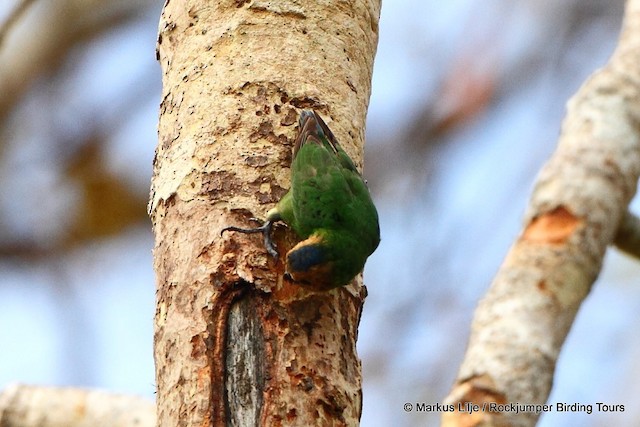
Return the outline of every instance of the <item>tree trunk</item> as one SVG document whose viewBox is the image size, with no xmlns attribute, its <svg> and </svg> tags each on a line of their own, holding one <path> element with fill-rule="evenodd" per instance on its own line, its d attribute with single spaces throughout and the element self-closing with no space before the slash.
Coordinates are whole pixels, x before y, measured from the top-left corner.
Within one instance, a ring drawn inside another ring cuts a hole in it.
<svg viewBox="0 0 640 427">
<path fill-rule="evenodd" d="M 445 401 L 453 411 L 442 413 L 443 426 L 534 426 L 540 414 L 556 408 L 544 406 L 550 392 L 557 358 L 577 312 L 599 273 L 607 246 L 614 242 L 630 253 L 639 254 L 638 221 L 626 211 L 635 193 L 640 169 L 640 0 L 629 0 L 619 44 L 607 65 L 590 77 L 570 101 L 556 151 L 540 173 L 528 208 L 522 233 L 509 251 L 487 294 L 478 306 L 472 325 L 469 346 L 455 385 Z M 472 413 L 468 404 L 477 405 Z"/>
<path fill-rule="evenodd" d="M 157 304 L 155 320 L 155 351 L 159 426 L 357 425 L 361 410 L 361 370 L 355 347 L 359 319 L 366 291 L 359 279 L 346 287 L 323 293 L 284 283 L 282 257 L 276 261 L 267 254 L 259 235 L 219 234 L 226 225 L 250 226 L 249 217 L 262 217 L 288 189 L 292 142 L 300 108 L 312 108 L 320 112 L 354 161 L 362 158 L 364 128 L 378 28 L 380 0 L 334 1 L 204 1 L 167 0 L 161 17 L 157 53 L 163 70 L 163 94 L 149 210 L 156 238 L 154 254 L 157 279 Z M 274 235 L 281 255 L 293 244 L 294 235 L 281 226 Z"/>
</svg>

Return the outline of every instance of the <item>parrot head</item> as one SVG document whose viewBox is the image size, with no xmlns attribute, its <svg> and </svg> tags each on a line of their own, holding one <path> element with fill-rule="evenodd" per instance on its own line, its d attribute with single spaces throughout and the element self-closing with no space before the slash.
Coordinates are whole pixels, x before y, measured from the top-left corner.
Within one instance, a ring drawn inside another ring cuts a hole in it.
<svg viewBox="0 0 640 427">
<path fill-rule="evenodd" d="M 330 283 L 325 283 L 332 275 L 333 263 L 329 261 L 328 249 L 323 244 L 321 239 L 315 237 L 300 242 L 287 253 L 286 260 L 286 275 L 294 281 L 303 284 L 313 284 L 322 287 L 326 287 Z"/>
<path fill-rule="evenodd" d="M 289 251 L 286 256 L 286 265 L 285 276 L 299 284 L 321 290 L 327 290 L 346 285 L 363 267 L 367 257 L 353 257 L 359 251 L 341 244 L 331 233 L 318 233 L 300 242 Z M 348 238 L 343 240 L 349 242 Z"/>
</svg>

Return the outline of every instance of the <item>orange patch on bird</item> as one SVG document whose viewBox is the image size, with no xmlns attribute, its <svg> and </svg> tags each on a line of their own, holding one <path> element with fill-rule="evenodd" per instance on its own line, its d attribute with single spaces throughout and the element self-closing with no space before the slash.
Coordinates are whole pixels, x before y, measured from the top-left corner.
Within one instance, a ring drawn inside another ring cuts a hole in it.
<svg viewBox="0 0 640 427">
<path fill-rule="evenodd" d="M 532 242 L 539 243 L 560 244 L 564 243 L 581 224 L 583 221 L 562 205 L 552 210 L 533 219 L 526 228 L 523 234 L 523 239 Z"/>
</svg>

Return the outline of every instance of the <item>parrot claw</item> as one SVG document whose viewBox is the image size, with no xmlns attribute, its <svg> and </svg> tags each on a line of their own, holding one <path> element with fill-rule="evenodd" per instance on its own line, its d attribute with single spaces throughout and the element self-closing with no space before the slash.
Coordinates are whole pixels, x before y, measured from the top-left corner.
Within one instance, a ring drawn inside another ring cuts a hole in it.
<svg viewBox="0 0 640 427">
<path fill-rule="evenodd" d="M 262 221 L 256 218 L 250 218 L 250 220 L 255 222 L 262 223 L 262 225 L 258 227 L 254 228 L 242 228 L 234 226 L 229 226 L 222 229 L 220 233 L 221 237 L 226 231 L 234 231 L 246 234 L 262 233 L 264 237 L 264 244 L 267 251 L 270 255 L 276 259 L 278 259 L 279 255 L 276 249 L 276 247 L 271 238 L 271 232 L 273 225 L 273 221 L 266 220 L 263 224 Z"/>
</svg>

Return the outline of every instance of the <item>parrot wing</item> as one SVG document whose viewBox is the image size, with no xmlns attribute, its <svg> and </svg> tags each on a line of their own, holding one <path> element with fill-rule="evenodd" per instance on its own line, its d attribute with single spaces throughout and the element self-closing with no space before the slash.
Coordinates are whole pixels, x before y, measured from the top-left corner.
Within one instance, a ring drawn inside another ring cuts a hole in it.
<svg viewBox="0 0 640 427">
<path fill-rule="evenodd" d="M 294 160 L 302 146 L 308 143 L 320 145 L 324 145 L 326 149 L 334 154 L 342 166 L 355 172 L 358 173 L 357 169 L 350 158 L 342 148 L 334 135 L 322 118 L 314 111 L 309 110 L 302 110 L 299 121 L 300 125 L 300 130 L 298 135 L 294 144 L 293 154 Z"/>
<path fill-rule="evenodd" d="M 318 229 L 340 230 L 346 233 L 363 234 L 379 233 L 377 223 L 377 214 L 366 185 L 348 155 L 344 152 L 327 126 L 315 112 L 304 110 L 300 120 L 301 129 L 294 148 L 294 159 L 292 165 L 292 202 L 295 220 L 292 228 L 302 237 L 306 238 Z"/>
</svg>

